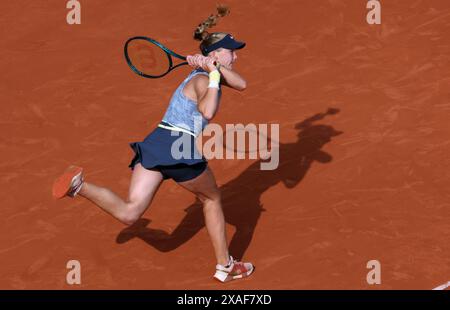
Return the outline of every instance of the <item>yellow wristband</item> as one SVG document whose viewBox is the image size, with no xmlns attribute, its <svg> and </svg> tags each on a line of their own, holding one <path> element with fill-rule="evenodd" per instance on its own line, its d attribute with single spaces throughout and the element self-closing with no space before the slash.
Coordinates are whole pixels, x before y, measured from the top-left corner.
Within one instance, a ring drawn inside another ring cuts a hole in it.
<svg viewBox="0 0 450 310">
<path fill-rule="evenodd" d="M 220 82 L 220 78 L 221 76 L 218 70 L 214 70 L 209 73 L 209 81 L 212 82 L 218 83 Z"/>
<path fill-rule="evenodd" d="M 209 83 L 208 88 L 214 88 L 219 89 L 220 87 L 220 74 L 218 70 L 215 70 L 209 73 Z"/>
</svg>

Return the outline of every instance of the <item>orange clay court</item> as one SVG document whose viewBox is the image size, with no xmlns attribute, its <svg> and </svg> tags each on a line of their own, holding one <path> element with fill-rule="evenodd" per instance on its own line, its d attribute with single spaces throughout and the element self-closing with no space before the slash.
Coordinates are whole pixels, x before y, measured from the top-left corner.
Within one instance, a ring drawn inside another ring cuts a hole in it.
<svg viewBox="0 0 450 310">
<path fill-rule="evenodd" d="M 82 1 L 82 25 L 67 25 L 65 1 L 43 1 L 4 1 L 1 6 L 0 109 L 0 289 L 423 289 L 430 290 L 450 280 L 450 86 L 450 2 L 446 0 L 382 1 L 382 25 L 368 25 L 366 1 L 308 0 L 227 1 L 232 13 L 213 30 L 230 32 L 247 43 L 246 48 L 239 51 L 235 69 L 247 79 L 248 87 L 243 93 L 224 88 L 223 99 L 214 124 L 280 124 L 280 166 L 274 171 L 260 171 L 258 159 L 208 161 L 222 191 L 231 255 L 254 262 L 257 271 L 247 279 L 224 284 L 213 281 L 214 255 L 196 197 L 171 181 L 164 182 L 147 212 L 135 225 L 128 228 L 83 198 L 54 200 L 51 191 L 53 181 L 70 163 L 83 167 L 86 179 L 126 196 L 131 173 L 127 166 L 134 154 L 127 143 L 143 139 L 160 121 L 173 91 L 191 69 L 184 66 L 159 79 L 144 79 L 131 72 L 123 57 L 123 43 L 135 34 L 153 37 L 181 55 L 197 54 L 199 42 L 192 39 L 193 28 L 214 10 L 216 1 L 176 1 Z M 78 260 L 81 264 L 81 286 L 66 284 L 67 261 Z M 381 285 L 369 285 L 366 281 L 368 260 L 381 262 Z"/>
</svg>

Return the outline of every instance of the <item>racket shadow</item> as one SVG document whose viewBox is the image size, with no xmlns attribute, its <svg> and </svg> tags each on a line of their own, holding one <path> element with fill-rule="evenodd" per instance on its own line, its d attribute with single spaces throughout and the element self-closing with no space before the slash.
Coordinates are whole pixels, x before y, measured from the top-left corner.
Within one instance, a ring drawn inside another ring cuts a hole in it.
<svg viewBox="0 0 450 310">
<path fill-rule="evenodd" d="M 281 182 L 289 189 L 296 187 L 305 177 L 313 162 L 326 163 L 332 162 L 332 155 L 322 151 L 322 147 L 334 137 L 343 133 L 336 130 L 331 126 L 314 123 L 330 115 L 337 114 L 339 109 L 329 109 L 324 113 L 319 113 L 296 124 L 295 128 L 298 130 L 298 138 L 296 142 L 279 145 L 280 163 L 276 170 L 260 170 L 260 160 L 253 163 L 238 176 L 221 187 L 222 202 L 226 223 L 235 226 L 236 230 L 229 244 L 230 254 L 237 258 L 242 258 L 250 244 L 259 219 L 265 210 L 261 202 L 261 197 L 267 190 Z M 201 202 L 197 201 L 185 209 L 186 215 L 172 233 L 148 227 L 151 221 L 144 218 L 140 219 L 133 225 L 121 231 L 115 241 L 120 244 L 135 238 L 140 238 L 151 246 L 162 252 L 172 251 L 187 242 L 205 227 Z"/>
</svg>

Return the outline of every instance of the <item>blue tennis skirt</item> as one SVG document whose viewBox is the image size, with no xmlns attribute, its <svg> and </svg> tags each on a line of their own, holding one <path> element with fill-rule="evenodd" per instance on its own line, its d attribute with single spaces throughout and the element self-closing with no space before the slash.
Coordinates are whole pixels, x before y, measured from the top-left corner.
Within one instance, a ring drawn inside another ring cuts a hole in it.
<svg viewBox="0 0 450 310">
<path fill-rule="evenodd" d="M 195 137 L 187 133 L 157 127 L 141 142 L 136 142 L 130 143 L 130 146 L 136 154 L 129 165 L 132 170 L 137 163 L 141 163 L 142 166 L 147 169 L 160 171 L 165 179 L 171 178 L 178 182 L 186 181 L 194 178 L 202 173 L 207 168 L 207 161 L 197 150 L 195 142 Z"/>
</svg>

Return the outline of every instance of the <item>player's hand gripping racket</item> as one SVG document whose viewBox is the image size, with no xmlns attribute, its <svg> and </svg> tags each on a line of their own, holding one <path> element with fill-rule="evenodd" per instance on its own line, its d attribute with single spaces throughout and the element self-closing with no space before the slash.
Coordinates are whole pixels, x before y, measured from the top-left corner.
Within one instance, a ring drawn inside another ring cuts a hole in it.
<svg viewBox="0 0 450 310">
<path fill-rule="evenodd" d="M 131 69 L 137 74 L 143 77 L 150 78 L 159 78 L 164 76 L 174 69 L 181 66 L 189 64 L 188 62 L 184 62 L 174 65 L 172 58 L 172 56 L 182 60 L 186 61 L 186 57 L 180 55 L 170 50 L 158 42 L 150 38 L 142 36 L 136 36 L 127 40 L 124 47 L 124 52 L 126 60 Z"/>
</svg>

